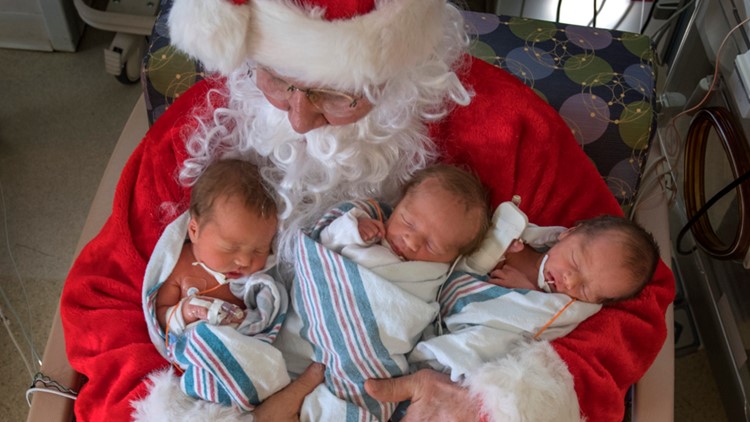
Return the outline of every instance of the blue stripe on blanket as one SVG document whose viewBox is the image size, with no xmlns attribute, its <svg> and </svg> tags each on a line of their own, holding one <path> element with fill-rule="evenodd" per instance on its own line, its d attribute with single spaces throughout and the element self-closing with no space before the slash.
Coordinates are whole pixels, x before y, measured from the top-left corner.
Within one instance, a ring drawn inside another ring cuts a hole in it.
<svg viewBox="0 0 750 422">
<path fill-rule="evenodd" d="M 369 214 L 372 218 L 378 218 L 379 214 L 376 208 L 376 206 L 382 211 L 384 220 L 387 220 L 392 212 L 391 206 L 387 204 L 379 202 L 375 203 L 371 201 L 359 200 L 348 202 L 344 202 L 337 205 L 321 217 L 308 233 L 311 238 L 317 241 L 319 239 L 321 231 L 329 225 L 332 221 L 346 213 L 355 207 L 363 210 Z"/>
<path fill-rule="evenodd" d="M 473 303 L 477 303 L 498 298 L 509 293 L 513 292 L 521 294 L 526 294 L 530 290 L 520 289 L 511 289 L 489 283 L 487 276 L 481 276 L 471 273 L 459 271 L 454 271 L 449 277 L 442 289 L 438 298 L 442 316 L 452 315 L 458 313 L 466 306 Z"/>
<path fill-rule="evenodd" d="M 175 360 L 185 371 L 181 379 L 181 387 L 186 394 L 198 398 L 227 405 L 234 405 L 244 411 L 250 411 L 256 405 L 260 403 L 255 386 L 244 370 L 224 344 L 207 323 L 203 322 L 199 324 L 178 339 L 173 350 Z"/>
<path fill-rule="evenodd" d="M 346 258 L 330 251 L 301 232 L 299 238 L 296 261 L 296 274 L 298 278 L 294 285 L 293 294 L 295 306 L 301 317 L 303 324 L 300 335 L 315 345 L 315 359 L 327 365 L 326 385 L 336 396 L 367 410 L 378 419 L 386 419 L 392 413 L 394 406 L 377 402 L 364 392 L 364 381 L 369 378 L 385 378 L 403 375 L 408 368 L 400 368 L 381 341 L 375 316 L 370 306 L 358 265 Z M 347 406 L 347 420 L 357 421 L 363 418 L 362 412 L 355 406 Z"/>
<path fill-rule="evenodd" d="M 162 339 L 165 340 L 165 333 L 160 327 L 156 314 L 156 296 L 160 287 L 162 286 L 164 282 L 160 282 L 153 286 L 147 293 L 147 307 L 150 318 L 150 324 L 155 327 L 157 332 Z"/>
<path fill-rule="evenodd" d="M 258 340 L 265 342 L 269 344 L 273 344 L 277 336 L 287 315 L 286 309 L 284 312 L 279 312 L 279 313 L 272 323 L 269 323 L 268 327 L 261 332 L 253 335 L 252 337 Z"/>
</svg>

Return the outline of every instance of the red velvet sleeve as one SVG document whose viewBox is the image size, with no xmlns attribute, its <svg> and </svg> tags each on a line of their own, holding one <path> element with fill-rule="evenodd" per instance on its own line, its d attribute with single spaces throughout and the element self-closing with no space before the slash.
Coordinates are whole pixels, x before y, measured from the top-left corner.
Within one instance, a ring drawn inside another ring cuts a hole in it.
<svg viewBox="0 0 750 422">
<path fill-rule="evenodd" d="M 142 308 L 141 291 L 145 269 L 150 255 L 164 227 L 182 210 L 187 208 L 188 192 L 180 186 L 176 178 L 176 170 L 185 157 L 183 130 L 192 126 L 191 107 L 205 101 L 208 83 L 200 83 L 187 92 L 157 121 L 130 157 L 120 177 L 115 193 L 112 213 L 97 236 L 86 245 L 76 259 L 65 282 L 61 302 L 61 314 L 65 337 L 67 355 L 73 368 L 87 378 L 75 403 L 76 418 L 83 421 L 129 421 L 131 412 L 130 401 L 147 394 L 143 378 L 149 373 L 168 364 L 159 354 L 149 338 Z M 165 203 L 176 204 L 178 211 L 171 212 L 161 206 Z"/>
<path fill-rule="evenodd" d="M 515 77 L 484 62 L 476 60 L 463 77 L 464 81 L 477 93 L 469 106 L 456 109 L 448 118 L 431 128 L 431 133 L 439 144 L 447 161 L 471 166 L 490 189 L 493 207 L 517 194 L 521 196 L 520 207 L 534 224 L 572 226 L 576 221 L 605 213 L 621 215 L 622 211 L 592 162 L 575 140 L 570 130 L 556 112 Z M 573 376 L 582 413 L 592 421 L 621 421 L 624 413 L 624 396 L 627 388 L 643 375 L 656 357 L 666 337 L 665 311 L 674 296 L 674 279 L 668 268 L 661 264 L 653 280 L 638 298 L 607 307 L 586 321 L 568 336 L 554 341 L 553 345 Z"/>
</svg>

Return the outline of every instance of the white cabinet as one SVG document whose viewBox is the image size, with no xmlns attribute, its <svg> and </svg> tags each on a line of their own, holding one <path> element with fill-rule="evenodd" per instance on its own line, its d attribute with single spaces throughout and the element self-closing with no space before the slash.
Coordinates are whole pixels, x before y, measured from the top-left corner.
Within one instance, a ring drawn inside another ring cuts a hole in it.
<svg viewBox="0 0 750 422">
<path fill-rule="evenodd" d="M 0 48 L 9 48 L 48 51 L 75 51 L 84 25 L 77 13 L 72 0 L 0 0 Z"/>
</svg>

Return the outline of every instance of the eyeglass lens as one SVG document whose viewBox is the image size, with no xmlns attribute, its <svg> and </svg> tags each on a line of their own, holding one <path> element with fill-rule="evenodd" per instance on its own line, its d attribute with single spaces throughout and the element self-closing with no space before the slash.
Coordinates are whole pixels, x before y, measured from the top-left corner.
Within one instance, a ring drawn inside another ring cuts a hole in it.
<svg viewBox="0 0 750 422">
<path fill-rule="evenodd" d="M 259 67 L 256 72 L 256 82 L 259 89 L 269 96 L 280 101 L 286 101 L 293 95 L 294 91 L 300 91 L 304 93 L 309 101 L 319 110 L 325 114 L 340 116 L 352 115 L 358 104 L 358 99 L 348 94 L 343 93 L 331 90 L 311 88 L 300 88 L 273 74 L 269 71 L 263 68 Z"/>
</svg>

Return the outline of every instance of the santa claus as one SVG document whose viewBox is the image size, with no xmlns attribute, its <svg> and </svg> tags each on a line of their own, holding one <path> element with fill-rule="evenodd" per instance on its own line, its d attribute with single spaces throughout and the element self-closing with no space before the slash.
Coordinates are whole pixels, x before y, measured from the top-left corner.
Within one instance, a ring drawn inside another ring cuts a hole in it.
<svg viewBox="0 0 750 422">
<path fill-rule="evenodd" d="M 176 420 L 200 414 L 202 419 L 243 417 L 226 408 L 176 395 L 176 378 L 150 342 L 141 308 L 141 287 L 146 263 L 164 227 L 187 206 L 191 184 L 211 161 L 232 156 L 254 161 L 281 198 L 279 253 L 283 261 L 290 262 L 292 236 L 341 200 L 376 196 L 386 201 L 395 199 L 400 184 L 420 168 L 437 160 L 470 166 L 490 190 L 493 207 L 517 194 L 522 197 L 521 209 L 537 224 L 571 226 L 578 220 L 606 213 L 622 213 L 616 201 L 557 113 L 514 77 L 466 54 L 469 42 L 459 10 L 444 0 L 175 0 L 168 19 L 172 43 L 203 63 L 213 76 L 191 88 L 158 119 L 129 161 L 118 185 L 112 217 L 76 260 L 64 288 L 61 308 L 69 360 L 87 379 L 75 406 L 79 420 L 128 420 L 136 418 L 161 420 L 158 412 Z M 459 384 L 440 373 L 425 370 L 400 378 L 367 382 L 368 393 L 382 401 L 412 400 L 404 420 L 469 420 L 522 421 L 566 420 L 619 421 L 623 418 L 625 392 L 651 365 L 666 337 L 665 312 L 675 292 L 671 272 L 661 263 L 653 280 L 637 298 L 604 308 L 566 337 L 550 342 L 522 342 L 508 355 L 494 357 Z M 257 420 L 294 420 L 304 396 L 322 380 L 322 369 L 314 364 L 296 380 L 255 409 Z"/>
</svg>

